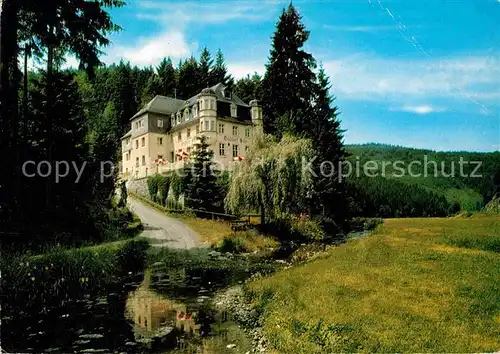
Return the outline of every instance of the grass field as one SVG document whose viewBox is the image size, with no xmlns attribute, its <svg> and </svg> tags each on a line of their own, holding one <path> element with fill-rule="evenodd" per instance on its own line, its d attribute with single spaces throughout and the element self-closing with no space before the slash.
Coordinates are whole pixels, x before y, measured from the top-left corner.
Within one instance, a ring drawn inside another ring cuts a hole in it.
<svg viewBox="0 0 500 354">
<path fill-rule="evenodd" d="M 396 219 L 388 220 L 372 235 L 333 249 L 320 258 L 298 267 L 282 271 L 269 277 L 253 281 L 247 288 L 250 296 L 263 313 L 265 330 L 274 348 L 282 353 L 360 352 L 491 352 L 500 350 L 500 216 L 477 216 L 472 218 Z"/>
<path fill-rule="evenodd" d="M 181 220 L 195 231 L 199 233 L 202 241 L 214 245 L 218 245 L 226 238 L 240 238 L 246 249 L 250 251 L 264 251 L 269 248 L 275 248 L 279 243 L 274 239 L 258 233 L 254 228 L 246 231 L 233 231 L 229 222 L 197 218 L 189 215 L 177 215 Z"/>
</svg>

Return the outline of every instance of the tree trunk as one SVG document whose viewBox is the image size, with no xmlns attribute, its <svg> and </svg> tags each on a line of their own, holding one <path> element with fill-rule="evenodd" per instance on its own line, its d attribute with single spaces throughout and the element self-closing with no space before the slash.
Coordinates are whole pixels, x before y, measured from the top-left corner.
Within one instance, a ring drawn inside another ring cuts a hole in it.
<svg viewBox="0 0 500 354">
<path fill-rule="evenodd" d="M 27 137 L 28 109 L 28 58 L 31 48 L 26 42 L 24 49 L 24 65 L 23 88 L 23 118 L 22 137 L 22 141 L 26 141 Z"/>
<path fill-rule="evenodd" d="M 49 37 L 47 61 L 46 91 L 47 98 L 46 107 L 47 133 L 47 161 L 52 164 L 53 140 L 53 93 L 52 95 L 53 88 L 52 81 L 53 73 L 54 51 L 54 41 L 55 37 L 54 32 L 54 27 L 51 23 L 49 26 Z M 50 176 L 45 179 L 46 199 L 46 206 L 48 209 L 51 205 L 52 193 L 52 181 Z"/>
<path fill-rule="evenodd" d="M 5 173 L 0 173 L 0 209 L 9 210 L 12 205 L 17 210 L 18 200 L 18 185 L 16 181 L 18 175 L 19 155 L 17 146 L 18 118 L 18 109 L 17 90 L 19 75 L 17 64 L 17 55 L 18 51 L 17 42 L 18 18 L 18 4 L 16 0 L 5 0 L 1 2 L 0 25 L 0 98 L 1 102 L 0 107 L 0 151 L 4 152 L 11 151 L 15 154 L 3 153 L 1 164 Z"/>
</svg>

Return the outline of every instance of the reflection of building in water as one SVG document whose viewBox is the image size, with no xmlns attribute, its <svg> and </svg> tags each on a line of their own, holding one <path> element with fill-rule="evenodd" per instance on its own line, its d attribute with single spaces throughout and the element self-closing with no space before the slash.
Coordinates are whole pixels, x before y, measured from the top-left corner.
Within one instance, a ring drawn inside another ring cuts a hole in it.
<svg viewBox="0 0 500 354">
<path fill-rule="evenodd" d="M 138 334 L 148 337 L 159 337 L 167 334 L 174 328 L 182 332 L 191 334 L 198 332 L 199 327 L 196 323 L 196 312 L 188 311 L 186 305 L 181 303 L 175 302 L 160 296 L 143 285 L 135 290 L 127 299 L 126 308 L 130 318 L 134 320 Z"/>
</svg>

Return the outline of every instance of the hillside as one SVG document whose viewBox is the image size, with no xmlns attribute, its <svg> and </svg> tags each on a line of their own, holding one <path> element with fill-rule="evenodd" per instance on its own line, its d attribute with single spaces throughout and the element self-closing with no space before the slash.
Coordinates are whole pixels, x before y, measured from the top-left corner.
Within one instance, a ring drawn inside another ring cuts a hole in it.
<svg viewBox="0 0 500 354">
<path fill-rule="evenodd" d="M 424 189 L 437 196 L 444 196 L 453 210 L 453 204 L 458 203 L 461 210 L 471 211 L 480 210 L 490 201 L 498 190 L 500 185 L 500 152 L 483 153 L 460 151 L 442 152 L 381 144 L 346 145 L 346 149 L 350 155 L 349 160 L 354 164 L 358 163 L 361 167 L 368 161 L 374 161 L 379 165 L 378 175 L 382 175 L 383 167 L 385 163 L 385 174 L 382 176 L 390 181 L 368 181 L 367 179 L 377 180 L 377 178 L 355 177 L 349 180 L 354 184 L 382 184 L 386 188 L 407 188 L 401 185 L 415 185 L 418 190 Z M 411 171 L 407 168 L 412 162 Z"/>
</svg>

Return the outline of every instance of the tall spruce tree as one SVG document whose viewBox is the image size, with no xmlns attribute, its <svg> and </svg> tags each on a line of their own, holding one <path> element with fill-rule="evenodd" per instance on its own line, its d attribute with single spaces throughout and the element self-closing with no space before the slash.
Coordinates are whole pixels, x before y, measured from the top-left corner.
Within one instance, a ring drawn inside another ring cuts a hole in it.
<svg viewBox="0 0 500 354">
<path fill-rule="evenodd" d="M 215 63 L 211 72 L 211 81 L 214 85 L 218 83 L 222 83 L 229 87 L 233 87 L 234 81 L 230 74 L 228 74 L 227 67 L 224 56 L 221 49 L 218 49 L 216 56 Z"/>
<path fill-rule="evenodd" d="M 177 99 L 188 99 L 193 96 L 199 93 L 198 86 L 199 88 L 199 71 L 197 59 L 192 56 L 187 60 L 182 63 L 178 73 L 177 86 Z"/>
<path fill-rule="evenodd" d="M 218 201 L 217 197 L 218 197 L 219 186 L 217 184 L 217 179 L 212 170 L 213 160 L 213 151 L 209 150 L 209 147 L 206 136 L 199 136 L 197 142 L 194 146 L 193 161 L 189 169 L 189 173 L 187 178 L 186 193 L 186 203 L 188 207 L 195 209 L 211 211 L 215 210 Z"/>
<path fill-rule="evenodd" d="M 176 85 L 175 78 L 175 71 L 172 62 L 169 56 L 168 58 L 164 58 L 157 68 L 156 67 L 157 74 L 159 81 L 159 89 L 157 94 L 172 97 L 174 94 L 174 89 Z"/>
<path fill-rule="evenodd" d="M 204 88 L 212 86 L 216 84 L 216 82 L 212 82 L 212 78 L 210 74 L 212 70 L 213 60 L 210 53 L 206 47 L 204 47 L 200 56 L 199 67 L 199 84 L 198 88 L 200 92 Z"/>
<path fill-rule="evenodd" d="M 339 176 L 341 163 L 346 156 L 342 140 L 343 137 L 338 118 L 338 108 L 333 104 L 334 99 L 330 94 L 331 85 L 321 65 L 317 78 L 317 85 L 315 86 L 313 112 L 310 122 L 309 128 L 305 135 L 311 139 L 318 155 L 314 163 L 314 169 L 317 175 L 314 179 L 316 187 L 316 192 L 315 201 L 312 205 L 313 210 L 325 216 L 333 216 L 337 224 L 342 224 L 346 217 L 347 205 L 344 185 L 338 177 Z M 326 162 L 325 167 L 321 168 L 321 163 Z"/>
<path fill-rule="evenodd" d="M 314 70 L 316 66 L 313 56 L 302 49 L 310 34 L 301 22 L 301 18 L 294 6 L 290 4 L 286 10 L 284 9 L 277 24 L 277 28 L 272 40 L 272 46 L 266 72 L 263 81 L 263 107 L 265 115 L 264 120 L 264 128 L 266 132 L 280 136 L 287 132 L 295 134 L 300 134 L 307 129 L 310 122 L 311 105 L 314 96 L 315 76 Z"/>
</svg>

